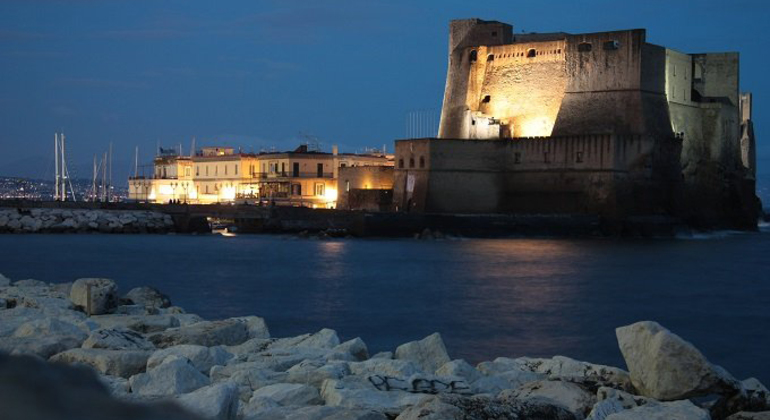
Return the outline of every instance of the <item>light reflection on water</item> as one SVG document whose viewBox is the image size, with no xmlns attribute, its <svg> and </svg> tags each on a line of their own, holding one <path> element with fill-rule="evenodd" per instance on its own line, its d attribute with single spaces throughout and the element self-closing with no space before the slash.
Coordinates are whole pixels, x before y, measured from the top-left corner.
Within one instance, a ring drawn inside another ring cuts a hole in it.
<svg viewBox="0 0 770 420">
<path fill-rule="evenodd" d="M 695 344 L 712 360 L 743 377 L 752 375 L 770 383 L 770 361 L 763 352 L 770 344 L 770 283 L 767 257 L 770 253 L 770 233 L 717 237 L 706 240 L 670 240 L 636 241 L 552 239 L 514 239 L 439 241 L 389 240 L 310 240 L 276 236 L 237 236 L 0 235 L 0 272 L 16 279 L 31 277 L 49 281 L 70 281 L 78 277 L 101 276 L 117 279 L 123 292 L 140 285 L 154 285 L 170 295 L 174 303 L 210 319 L 253 314 L 265 317 L 274 336 L 294 335 L 331 326 L 345 339 L 361 335 L 372 351 L 391 350 L 398 344 L 440 331 L 452 355 L 476 362 L 497 357 L 568 355 L 580 359 L 623 366 L 613 328 L 642 319 L 656 319 Z"/>
</svg>

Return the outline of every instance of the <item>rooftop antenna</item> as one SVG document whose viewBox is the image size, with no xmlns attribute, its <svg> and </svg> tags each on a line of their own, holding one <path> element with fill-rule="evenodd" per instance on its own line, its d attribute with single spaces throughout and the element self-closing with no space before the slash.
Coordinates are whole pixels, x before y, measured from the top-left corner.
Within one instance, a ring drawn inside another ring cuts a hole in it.
<svg viewBox="0 0 770 420">
<path fill-rule="evenodd" d="M 138 176 L 138 154 L 139 148 L 137 145 L 135 148 L 135 165 L 134 170 L 135 168 L 134 174 L 134 178 L 137 178 Z"/>
<path fill-rule="evenodd" d="M 109 144 L 109 171 L 107 195 L 107 201 L 112 201 L 112 155 L 113 145 L 112 140 Z"/>
</svg>

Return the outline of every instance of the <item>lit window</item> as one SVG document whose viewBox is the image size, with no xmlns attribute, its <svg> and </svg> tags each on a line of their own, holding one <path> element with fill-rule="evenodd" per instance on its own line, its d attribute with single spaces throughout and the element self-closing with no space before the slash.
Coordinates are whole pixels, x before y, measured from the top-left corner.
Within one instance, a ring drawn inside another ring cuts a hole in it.
<svg viewBox="0 0 770 420">
<path fill-rule="evenodd" d="M 345 182 L 345 191 L 348 192 L 350 191 L 350 182 L 351 181 L 347 180 Z"/>
<path fill-rule="evenodd" d="M 318 196 L 323 196 L 325 191 L 325 184 L 321 183 L 316 183 L 315 186 L 315 195 Z"/>
</svg>

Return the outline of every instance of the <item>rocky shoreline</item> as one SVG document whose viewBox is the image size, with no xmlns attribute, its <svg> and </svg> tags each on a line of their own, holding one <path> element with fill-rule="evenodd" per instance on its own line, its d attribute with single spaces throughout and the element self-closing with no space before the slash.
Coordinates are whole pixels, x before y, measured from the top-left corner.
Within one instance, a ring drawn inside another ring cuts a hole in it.
<svg viewBox="0 0 770 420">
<path fill-rule="evenodd" d="M 625 420 L 640 419 L 717 420 L 770 419 L 770 392 L 754 378 L 741 381 L 707 360 L 694 346 L 653 321 L 645 321 L 618 328 L 615 333 L 628 370 L 556 356 L 552 358 L 502 357 L 473 366 L 462 360 L 451 360 L 438 333 L 397 347 L 394 351 L 371 355 L 360 337 L 341 343 L 335 330 L 327 329 L 294 337 L 273 338 L 264 319 L 254 316 L 207 321 L 172 304 L 169 298 L 151 287 L 141 287 L 120 295 L 116 282 L 106 279 L 80 279 L 68 284 L 50 284 L 36 280 L 11 281 L 0 274 L 0 411 L 6 419 L 210 419 L 377 420 L 502 419 Z"/>
<path fill-rule="evenodd" d="M 12 208 L 0 208 L 0 233 L 87 233 L 91 232 L 108 233 L 168 233 L 174 231 L 174 224 L 171 216 L 159 212 L 149 211 L 123 210 L 73 209 L 43 208 L 20 209 Z"/>
</svg>

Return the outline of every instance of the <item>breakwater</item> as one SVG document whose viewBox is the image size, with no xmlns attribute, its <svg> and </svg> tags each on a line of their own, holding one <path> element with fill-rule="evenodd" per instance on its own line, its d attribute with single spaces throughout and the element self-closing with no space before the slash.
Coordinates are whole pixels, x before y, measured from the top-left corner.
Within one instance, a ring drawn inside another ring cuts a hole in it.
<svg viewBox="0 0 770 420">
<path fill-rule="evenodd" d="M 266 321 L 256 315 L 209 321 L 173 305 L 171 298 L 154 289 L 142 286 L 123 293 L 114 281 L 106 279 L 78 279 L 72 283 L 50 284 L 36 280 L 11 281 L 0 275 L 0 351 L 14 356 L 0 355 L 0 401 L 6 413 L 25 413 L 24 418 L 99 418 L 112 408 L 116 418 L 160 418 L 267 419 L 476 419 L 642 419 L 657 418 L 737 420 L 769 415 L 755 413 L 770 409 L 768 390 L 755 379 L 739 380 L 712 363 L 691 344 L 654 322 L 640 322 L 616 329 L 617 343 L 628 369 L 599 365 L 560 356 L 551 358 L 501 357 L 472 366 L 449 355 L 439 333 L 371 355 L 364 341 L 358 338 L 341 342 L 335 330 L 327 329 L 291 337 L 272 337 Z M 63 395 L 84 397 L 81 404 L 67 404 Z M 55 364 L 50 364 L 17 355 L 33 355 Z M 65 365 L 88 366 L 87 370 L 70 370 Z M 23 397 L 25 391 L 34 393 L 37 400 Z M 32 404 L 28 401 L 43 401 L 47 404 Z"/>
<path fill-rule="evenodd" d="M 111 233 L 167 233 L 175 230 L 175 226 L 171 216 L 155 211 L 129 210 L 115 210 L 52 208 L 0 208 L 0 233 L 86 233 L 90 232 Z"/>
</svg>

